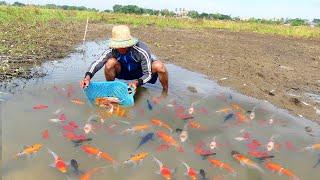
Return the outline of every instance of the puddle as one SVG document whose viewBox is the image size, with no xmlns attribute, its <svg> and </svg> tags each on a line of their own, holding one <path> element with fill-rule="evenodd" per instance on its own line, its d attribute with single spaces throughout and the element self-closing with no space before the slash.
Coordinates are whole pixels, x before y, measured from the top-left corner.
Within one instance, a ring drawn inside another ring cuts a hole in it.
<svg viewBox="0 0 320 180">
<path fill-rule="evenodd" d="M 139 152 L 148 152 L 149 156 L 136 167 L 124 165 L 114 169 L 108 161 L 89 156 L 80 147 L 75 147 L 73 143 L 63 135 L 67 128 L 68 121 L 81 127 L 74 131 L 78 134 L 83 134 L 83 128 L 89 117 L 97 113 L 97 109 L 88 105 L 78 105 L 71 102 L 74 98 L 86 102 L 85 96 L 79 86 L 79 82 L 92 60 L 98 57 L 106 46 L 106 42 L 88 42 L 86 51 L 85 58 L 79 53 L 75 53 L 60 61 L 49 62 L 43 67 L 49 75 L 39 79 L 27 81 L 23 90 L 17 90 L 15 95 L 1 95 L 2 145 L 2 179 L 41 179 L 45 176 L 47 180 L 64 179 L 76 179 L 75 175 L 71 170 L 64 174 L 55 169 L 48 166 L 54 161 L 46 149 L 49 148 L 65 160 L 76 159 L 79 164 L 79 169 L 84 172 L 96 167 L 107 166 L 103 171 L 94 173 L 92 179 L 163 179 L 155 173 L 159 168 L 156 162 L 152 160 L 151 155 L 155 156 L 171 169 L 176 169 L 173 179 L 187 179 L 184 175 L 185 168 L 180 161 L 185 162 L 196 170 L 204 169 L 208 178 L 241 179 L 289 179 L 284 175 L 279 175 L 270 171 L 260 162 L 253 157 L 254 151 L 267 152 L 267 144 L 274 135 L 275 148 L 267 153 L 274 156 L 271 161 L 277 163 L 290 170 L 301 179 L 318 179 L 320 166 L 313 168 L 318 159 L 319 150 L 307 151 L 301 151 L 304 147 L 320 143 L 320 128 L 317 124 L 302 118 L 297 118 L 290 115 L 284 110 L 276 108 L 268 102 L 261 101 L 234 92 L 228 88 L 220 87 L 214 82 L 209 80 L 203 75 L 191 72 L 171 64 L 167 64 L 170 76 L 170 95 L 156 104 L 152 99 L 159 96 L 161 92 L 160 84 L 150 85 L 140 89 L 135 98 L 135 106 L 126 110 L 129 117 L 108 117 L 103 124 L 99 122 L 92 122 L 94 130 L 86 136 L 92 138 L 89 145 L 109 154 L 112 158 L 121 163 L 130 158 L 130 156 Z M 203 142 L 202 148 L 206 150 L 210 149 L 208 145 L 214 136 L 218 146 L 213 150 L 217 154 L 211 157 L 230 165 L 237 173 L 235 178 L 222 168 L 218 168 L 212 165 L 195 152 L 195 147 Z M 149 122 L 153 118 L 159 119 L 171 126 L 173 130 L 184 127 L 186 123 L 195 122 L 201 125 L 198 129 L 196 123 L 188 127 L 188 138 L 185 143 L 180 143 L 178 133 L 171 133 L 165 128 L 154 126 Z M 237 112 L 249 117 L 246 112 L 255 109 L 255 118 L 242 124 L 235 114 L 230 120 L 223 121 L 229 113 L 217 113 L 223 108 L 230 108 L 233 103 L 238 104 L 243 110 L 232 109 L 233 113 Z M 232 150 L 242 153 L 257 163 L 265 173 L 242 166 L 231 157 Z M 34 156 L 30 158 L 15 160 L 14 155 L 22 150 L 24 145 L 31 145 L 36 143 L 43 144 L 43 148 Z M 168 150 L 161 139 L 156 136 L 156 131 L 164 131 L 175 139 L 182 148 L 182 153 L 172 146 Z M 150 128 L 143 133 L 127 134 L 120 133 L 131 126 L 147 124 Z M 145 144 L 136 150 L 142 135 L 150 132 L 155 132 L 155 140 Z M 187 112 L 193 102 L 195 110 L 193 114 L 194 119 L 186 120 L 181 119 Z M 98 81 L 104 80 L 103 72 L 99 71 L 93 80 Z M 48 119 L 58 118 L 67 120 L 63 123 L 51 123 Z M 151 102 L 152 109 L 148 108 L 147 99 Z M 49 108 L 38 106 L 38 110 L 33 108 L 38 105 L 45 105 Z M 59 109 L 58 115 L 53 114 Z M 123 121 L 131 123 L 126 125 Z"/>
</svg>

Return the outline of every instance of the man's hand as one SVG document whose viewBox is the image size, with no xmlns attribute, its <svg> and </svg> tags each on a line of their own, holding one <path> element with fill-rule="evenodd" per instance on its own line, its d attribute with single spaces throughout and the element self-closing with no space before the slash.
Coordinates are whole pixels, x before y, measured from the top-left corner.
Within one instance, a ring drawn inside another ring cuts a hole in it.
<svg viewBox="0 0 320 180">
<path fill-rule="evenodd" d="M 87 87 L 88 87 L 88 86 L 90 82 L 90 78 L 91 77 L 87 76 L 80 82 L 80 87 L 83 89 Z"/>
<path fill-rule="evenodd" d="M 135 90 L 136 90 L 138 85 L 138 81 L 137 80 L 133 80 L 135 81 L 131 81 L 128 85 L 130 86 L 128 87 L 133 87 L 134 89 Z"/>
</svg>

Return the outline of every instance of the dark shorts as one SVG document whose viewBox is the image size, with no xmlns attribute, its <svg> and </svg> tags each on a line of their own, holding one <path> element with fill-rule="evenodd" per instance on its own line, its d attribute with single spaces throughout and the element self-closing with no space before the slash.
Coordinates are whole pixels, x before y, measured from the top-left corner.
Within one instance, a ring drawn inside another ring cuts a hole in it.
<svg viewBox="0 0 320 180">
<path fill-rule="evenodd" d="M 143 75 L 142 69 L 140 68 L 138 68 L 132 71 L 133 70 L 129 71 L 128 68 L 129 70 L 128 66 L 130 65 L 123 63 L 122 63 L 119 61 L 121 65 L 121 72 L 115 76 L 117 77 L 115 78 L 127 80 L 132 80 L 141 78 Z M 151 83 L 152 84 L 156 83 L 156 82 L 158 78 L 158 74 L 156 73 L 152 73 L 152 77 L 151 78 L 147 83 Z"/>
</svg>

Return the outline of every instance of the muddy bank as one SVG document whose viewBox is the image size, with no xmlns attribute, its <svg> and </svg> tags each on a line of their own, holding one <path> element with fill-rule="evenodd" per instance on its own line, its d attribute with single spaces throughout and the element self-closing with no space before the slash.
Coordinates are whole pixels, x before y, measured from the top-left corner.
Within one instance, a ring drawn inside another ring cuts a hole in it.
<svg viewBox="0 0 320 180">
<path fill-rule="evenodd" d="M 223 30 L 180 30 L 176 29 L 136 28 L 134 34 L 149 43 L 153 51 L 162 59 L 194 71 L 200 72 L 217 81 L 220 85 L 230 87 L 246 95 L 266 100 L 295 114 L 303 116 L 316 121 L 320 121 L 320 117 L 315 108 L 320 109 L 320 103 L 308 97 L 305 93 L 311 93 L 320 95 L 320 39 L 311 39 L 313 40 L 280 37 L 280 36 L 261 35 L 253 33 L 236 33 Z"/>
<path fill-rule="evenodd" d="M 220 85 L 230 87 L 246 95 L 260 99 L 264 99 L 282 108 L 287 109 L 294 114 L 300 115 L 319 122 L 320 118 L 316 113 L 316 108 L 320 110 L 320 103 L 313 100 L 304 93 L 320 94 L 320 39 L 301 39 L 267 35 L 261 35 L 253 33 L 233 32 L 222 30 L 163 29 L 152 27 L 133 27 L 132 32 L 133 35 L 148 43 L 152 51 L 163 61 L 176 64 L 185 68 L 205 74 L 210 78 L 218 81 Z M 27 62 L 19 63 L 18 66 L 23 67 L 35 62 L 40 62 L 44 60 L 64 57 L 73 50 L 74 46 L 82 41 L 85 24 L 81 23 L 65 24 L 60 24 L 57 22 L 53 22 L 52 27 L 40 28 L 36 28 L 37 32 L 30 36 L 22 37 L 21 41 L 25 44 L 32 42 L 39 46 L 38 51 L 29 56 L 25 53 L 20 54 L 14 53 L 5 53 L 1 59 L 5 56 L 11 61 L 20 60 L 28 60 Z M 111 34 L 111 25 L 99 24 L 90 24 L 87 39 L 90 40 L 104 38 Z M 16 42 L 9 38 L 5 39 L 6 47 L 22 43 Z"/>
</svg>

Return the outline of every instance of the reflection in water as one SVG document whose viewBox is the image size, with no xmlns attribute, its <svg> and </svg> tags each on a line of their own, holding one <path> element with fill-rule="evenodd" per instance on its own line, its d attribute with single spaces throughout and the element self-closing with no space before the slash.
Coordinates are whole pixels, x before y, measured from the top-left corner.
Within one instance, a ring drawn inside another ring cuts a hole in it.
<svg viewBox="0 0 320 180">
<path fill-rule="evenodd" d="M 14 95 L 1 96 L 1 100 L 2 140 L 2 173 L 3 179 L 68 179 L 74 179 L 82 175 L 90 176 L 94 179 L 160 179 L 164 176 L 171 176 L 176 179 L 185 179 L 184 173 L 189 165 L 200 176 L 217 179 L 286 179 L 295 178 L 315 180 L 319 178 L 319 166 L 315 166 L 318 160 L 320 137 L 320 130 L 319 125 L 303 119 L 293 117 L 283 110 L 277 109 L 268 103 L 238 94 L 229 89 L 220 87 L 214 82 L 207 79 L 202 75 L 194 73 L 170 64 L 167 65 L 170 73 L 170 92 L 168 97 L 160 99 L 161 89 L 159 83 L 139 88 L 135 98 L 135 106 L 127 109 L 116 108 L 111 111 L 107 109 L 96 108 L 87 104 L 73 103 L 75 99 L 79 102 L 87 102 L 82 90 L 78 88 L 78 83 L 89 65 L 103 50 L 105 43 L 92 43 L 87 43 L 86 58 L 88 62 L 82 60 L 82 55 L 76 53 L 61 61 L 48 63 L 43 67 L 52 73 L 42 79 L 30 80 L 25 88 Z M 87 174 L 74 173 L 75 163 L 67 168 L 67 173 L 62 173 L 55 169 L 48 166 L 53 159 L 48 152 L 47 147 L 65 161 L 76 160 L 79 171 Z M 38 143 L 43 145 L 39 152 L 17 160 L 13 158 L 15 154 L 23 150 L 23 145 L 32 145 Z M 95 82 L 105 80 L 101 71 L 94 78 Z M 166 166 L 159 176 L 153 172 L 158 170 L 162 162 Z M 84 126 L 91 127 L 90 131 L 84 131 Z"/>
</svg>

